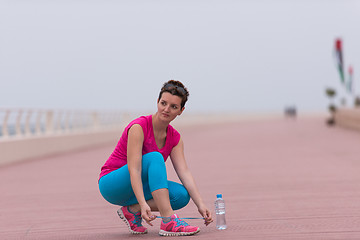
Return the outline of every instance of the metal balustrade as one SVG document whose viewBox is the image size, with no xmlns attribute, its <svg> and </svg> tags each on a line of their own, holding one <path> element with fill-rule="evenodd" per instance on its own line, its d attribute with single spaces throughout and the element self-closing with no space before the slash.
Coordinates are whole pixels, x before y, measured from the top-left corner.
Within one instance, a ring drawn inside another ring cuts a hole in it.
<svg viewBox="0 0 360 240">
<path fill-rule="evenodd" d="M 45 135 L 73 133 L 79 131 L 94 131 L 114 127 L 120 127 L 124 122 L 129 120 L 130 116 L 128 113 L 117 111 L 95 111 L 55 110 L 33 109 L 22 109 L 0 108 L 0 139 L 13 138 L 21 138 Z"/>
</svg>

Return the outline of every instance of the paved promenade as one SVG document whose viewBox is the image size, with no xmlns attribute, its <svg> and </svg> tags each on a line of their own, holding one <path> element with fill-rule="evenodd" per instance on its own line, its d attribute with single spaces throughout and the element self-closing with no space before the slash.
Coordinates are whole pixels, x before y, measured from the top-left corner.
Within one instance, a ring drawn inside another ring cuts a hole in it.
<svg viewBox="0 0 360 240">
<path fill-rule="evenodd" d="M 346 129 L 326 127 L 324 118 L 301 118 L 296 120 L 288 119 L 276 119 L 261 121 L 245 121 L 228 124 L 215 124 L 196 127 L 179 127 L 185 142 L 185 149 L 187 160 L 204 198 L 211 210 L 217 193 L 222 193 L 226 202 L 228 229 L 224 231 L 216 231 L 215 224 L 205 227 L 200 220 L 189 220 L 190 224 L 200 224 L 201 232 L 193 237 L 177 237 L 177 239 L 289 239 L 360 239 L 360 133 Z M 98 176 L 100 168 L 115 146 L 101 146 L 101 147 L 14 164 L 0 168 L 1 181 L 0 186 L 0 239 L 97 239 L 117 240 L 122 239 L 159 239 L 158 233 L 160 221 L 155 219 L 154 227 L 149 227 L 148 235 L 138 236 L 130 235 L 125 225 L 116 214 L 117 206 L 111 205 L 102 199 L 97 187 Z M 187 208 L 177 211 L 182 217 L 199 216 L 194 205 L 191 201 Z M 169 161 L 167 165 L 170 179 L 175 180 L 176 176 Z"/>
</svg>

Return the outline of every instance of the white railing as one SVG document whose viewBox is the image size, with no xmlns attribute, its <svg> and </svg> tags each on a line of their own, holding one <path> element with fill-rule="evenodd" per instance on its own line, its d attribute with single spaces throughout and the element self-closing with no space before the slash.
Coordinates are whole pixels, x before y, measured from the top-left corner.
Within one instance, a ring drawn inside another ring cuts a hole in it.
<svg viewBox="0 0 360 240">
<path fill-rule="evenodd" d="M 124 126 L 132 116 L 128 113 L 117 111 L 96 111 L 52 110 L 20 109 L 0 108 L 0 166 L 28 159 L 34 159 L 54 154 L 59 154 L 63 153 L 105 144 L 116 144 L 122 132 Z"/>
<path fill-rule="evenodd" d="M 124 112 L 116 111 L 84 111 L 66 110 L 20 109 L 0 108 L 0 139 L 29 137 L 36 136 L 56 134 L 63 134 L 81 131 L 94 131 L 114 127 L 120 127 L 125 122 L 129 120 L 129 114 Z"/>
</svg>

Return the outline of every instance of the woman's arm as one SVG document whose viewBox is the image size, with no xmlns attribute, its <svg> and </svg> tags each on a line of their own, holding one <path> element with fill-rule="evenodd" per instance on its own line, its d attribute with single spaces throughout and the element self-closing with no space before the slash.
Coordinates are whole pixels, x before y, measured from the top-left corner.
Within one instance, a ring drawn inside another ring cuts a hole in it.
<svg viewBox="0 0 360 240">
<path fill-rule="evenodd" d="M 187 165 L 184 154 L 184 144 L 181 138 L 178 145 L 172 149 L 170 156 L 175 170 L 180 180 L 187 190 L 190 196 L 194 202 L 198 209 L 200 213 L 205 219 L 205 224 L 207 225 L 213 221 L 211 216 L 211 212 L 207 208 L 202 199 L 193 177 Z"/>
<path fill-rule="evenodd" d="M 148 224 L 153 225 L 149 222 L 153 220 L 151 210 L 146 201 L 144 195 L 142 181 L 141 177 L 142 167 L 142 150 L 144 139 L 144 134 L 141 126 L 135 123 L 128 131 L 127 156 L 127 162 L 130 175 L 131 185 L 137 200 L 140 205 L 142 217 Z"/>
</svg>

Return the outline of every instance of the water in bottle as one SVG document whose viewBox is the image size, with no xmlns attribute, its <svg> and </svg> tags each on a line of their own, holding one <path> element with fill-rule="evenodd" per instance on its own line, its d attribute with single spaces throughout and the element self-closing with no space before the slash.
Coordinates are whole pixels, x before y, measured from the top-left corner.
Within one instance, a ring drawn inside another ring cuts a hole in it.
<svg viewBox="0 0 360 240">
<path fill-rule="evenodd" d="M 217 194 L 217 198 L 215 202 L 216 221 L 216 225 L 217 229 L 222 230 L 223 230 L 227 228 L 225 216 L 225 203 L 222 197 L 222 194 Z"/>
</svg>

